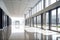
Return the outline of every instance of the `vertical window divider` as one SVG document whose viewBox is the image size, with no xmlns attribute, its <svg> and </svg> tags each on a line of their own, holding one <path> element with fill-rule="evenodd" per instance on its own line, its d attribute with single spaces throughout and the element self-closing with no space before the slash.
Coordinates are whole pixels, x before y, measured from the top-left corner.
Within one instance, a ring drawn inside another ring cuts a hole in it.
<svg viewBox="0 0 60 40">
<path fill-rule="evenodd" d="M 56 20 L 57 32 L 58 30 L 58 8 L 56 8 Z"/>
<path fill-rule="evenodd" d="M 49 30 L 51 30 L 51 9 L 49 12 Z"/>
<path fill-rule="evenodd" d="M 36 6 L 36 14 L 37 12 L 37 4 Z"/>
<path fill-rule="evenodd" d="M 41 29 L 43 29 L 43 12 L 41 15 Z"/>
<path fill-rule="evenodd" d="M 30 19 L 30 28 L 31 26 L 31 17 Z"/>
<path fill-rule="evenodd" d="M 37 27 L 37 15 L 36 17 L 36 29 Z"/>
<path fill-rule="evenodd" d="M 34 28 L 34 17 L 32 17 L 33 26 Z"/>
<path fill-rule="evenodd" d="M 29 17 L 29 20 L 29 25 L 31 28 L 31 23 L 30 18 Z M 30 9 L 29 11 L 29 16 L 30 17 Z"/>
</svg>

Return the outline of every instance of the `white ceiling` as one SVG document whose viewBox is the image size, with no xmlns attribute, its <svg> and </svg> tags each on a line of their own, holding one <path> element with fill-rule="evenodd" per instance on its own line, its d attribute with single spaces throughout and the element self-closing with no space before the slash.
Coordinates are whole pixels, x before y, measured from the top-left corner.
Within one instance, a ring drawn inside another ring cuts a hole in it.
<svg viewBox="0 0 60 40">
<path fill-rule="evenodd" d="M 39 0 L 3 0 L 4 3 L 7 8 L 8 12 L 9 10 L 10 16 L 17 17 L 21 17 L 25 14 L 23 13 L 26 13 L 27 9 L 28 10 L 36 4 Z"/>
</svg>

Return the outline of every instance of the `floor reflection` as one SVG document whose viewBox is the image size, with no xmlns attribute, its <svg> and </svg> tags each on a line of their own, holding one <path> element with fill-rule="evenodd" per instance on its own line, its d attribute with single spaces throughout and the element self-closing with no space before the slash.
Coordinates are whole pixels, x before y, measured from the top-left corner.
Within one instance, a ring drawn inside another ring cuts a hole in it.
<svg viewBox="0 0 60 40">
<path fill-rule="evenodd" d="M 17 33 L 24 32 L 24 25 L 12 25 L 12 29 L 11 27 L 12 33 Z"/>
<path fill-rule="evenodd" d="M 59 34 L 53 35 L 46 35 L 37 33 L 36 35 L 38 35 L 34 38 L 37 40 L 60 40 L 60 35 Z"/>
<path fill-rule="evenodd" d="M 34 30 L 32 28 L 32 31 L 30 29 L 30 32 L 25 30 L 25 40 L 27 39 L 26 35 L 27 36 L 30 38 L 27 40 L 60 40 L 60 33 L 52 31 L 46 30 L 40 30 L 40 32 L 35 31 L 37 32 L 32 32 Z"/>
</svg>

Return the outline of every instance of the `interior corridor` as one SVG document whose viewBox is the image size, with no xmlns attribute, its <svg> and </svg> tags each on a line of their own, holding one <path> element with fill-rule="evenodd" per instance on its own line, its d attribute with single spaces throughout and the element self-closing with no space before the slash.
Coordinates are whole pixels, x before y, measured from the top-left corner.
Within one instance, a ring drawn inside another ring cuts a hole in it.
<svg viewBox="0 0 60 40">
<path fill-rule="evenodd" d="M 24 40 L 24 28 L 22 29 L 21 27 L 25 27 L 22 25 L 18 26 L 21 28 L 16 28 L 13 30 L 12 28 L 12 32 L 10 36 L 9 40 Z M 14 26 L 13 25 L 13 27 L 14 27 Z M 15 25 L 15 27 L 16 27 L 16 26 Z"/>
<path fill-rule="evenodd" d="M 12 18 L 12 22 L 11 33 L 9 40 L 24 40 L 24 26 L 25 26 L 23 22 L 24 22 L 24 19 L 22 18 L 17 19 L 19 18 Z M 17 20 L 20 20 L 20 24 L 15 24 L 16 19 Z"/>
<path fill-rule="evenodd" d="M 60 0 L 0 0 L 0 40 L 60 40 Z"/>
</svg>

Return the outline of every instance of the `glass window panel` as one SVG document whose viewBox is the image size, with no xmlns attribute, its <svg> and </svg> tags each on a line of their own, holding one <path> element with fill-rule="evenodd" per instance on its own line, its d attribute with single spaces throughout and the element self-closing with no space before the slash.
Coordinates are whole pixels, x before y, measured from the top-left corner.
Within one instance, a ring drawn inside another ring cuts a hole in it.
<svg viewBox="0 0 60 40">
<path fill-rule="evenodd" d="M 25 21 L 25 27 L 26 25 L 26 19 Z"/>
<path fill-rule="evenodd" d="M 43 29 L 46 29 L 46 15 L 47 14 L 43 13 Z"/>
<path fill-rule="evenodd" d="M 27 24 L 27 19 L 26 21 L 26 26 Z"/>
<path fill-rule="evenodd" d="M 35 6 L 34 9 L 34 15 L 37 11 L 36 12 L 37 7 L 36 9 L 37 6 Z"/>
<path fill-rule="evenodd" d="M 36 17 L 34 17 L 34 27 L 36 27 Z"/>
<path fill-rule="evenodd" d="M 49 29 L 49 15 L 47 11 L 46 16 L 46 29 Z"/>
<path fill-rule="evenodd" d="M 37 17 L 37 27 L 41 28 L 41 15 L 40 15 L 38 16 Z"/>
<path fill-rule="evenodd" d="M 36 9 L 36 5 L 32 10 L 32 14 L 35 14 L 37 12 Z"/>
<path fill-rule="evenodd" d="M 60 31 L 60 8 L 58 8 L 58 31 Z"/>
<path fill-rule="evenodd" d="M 52 30 L 56 30 L 56 10 L 57 9 L 51 11 L 51 28 Z"/>
<path fill-rule="evenodd" d="M 29 27 L 29 20 L 27 18 L 26 23 L 26 27 Z"/>
<path fill-rule="evenodd" d="M 27 21 L 27 25 L 29 26 L 29 18 Z"/>
<path fill-rule="evenodd" d="M 39 10 L 39 5 L 37 5 L 37 13 Z"/>
<path fill-rule="evenodd" d="M 31 9 L 30 12 L 30 17 L 32 14 L 31 13 Z"/>
<path fill-rule="evenodd" d="M 27 21 L 26 19 L 25 24 L 27 27 Z"/>
<path fill-rule="evenodd" d="M 30 19 L 28 19 L 28 23 L 29 25 L 27 26 L 30 26 Z"/>
<path fill-rule="evenodd" d="M 51 4 L 55 3 L 57 1 L 55 0 L 51 0 Z"/>
<path fill-rule="evenodd" d="M 42 8 L 41 9 L 42 5 L 41 7 L 41 1 L 39 2 L 39 6 L 38 10 L 40 11 Z"/>
<path fill-rule="evenodd" d="M 35 11 L 33 7 L 33 15 Z"/>
<path fill-rule="evenodd" d="M 30 17 L 29 16 L 29 13 L 27 11 L 26 18 Z"/>
<path fill-rule="evenodd" d="M 44 1 L 43 3 L 44 0 L 40 1 L 42 2 L 41 8 L 43 9 L 43 5 Z"/>
<path fill-rule="evenodd" d="M 49 0 L 45 0 L 45 7 L 48 7 L 49 5 Z"/>
<path fill-rule="evenodd" d="M 31 18 L 31 27 L 33 27 L 33 18 Z"/>
<path fill-rule="evenodd" d="M 33 14 L 33 8 L 32 10 L 32 16 Z"/>
</svg>

